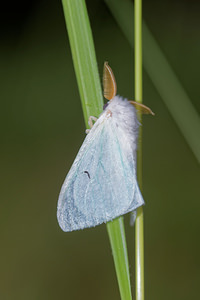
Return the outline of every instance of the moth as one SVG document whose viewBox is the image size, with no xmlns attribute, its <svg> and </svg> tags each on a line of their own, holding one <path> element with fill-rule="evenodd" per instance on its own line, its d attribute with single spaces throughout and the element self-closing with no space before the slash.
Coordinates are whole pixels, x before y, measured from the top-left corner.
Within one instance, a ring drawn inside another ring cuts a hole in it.
<svg viewBox="0 0 200 300">
<path fill-rule="evenodd" d="M 60 192 L 57 209 L 57 216 L 58 222 L 62 230 L 66 232 L 92 227 L 112 220 L 119 216 L 123 215 L 136 209 L 140 206 L 145 204 L 137 182 L 136 173 L 136 159 L 137 141 L 139 124 L 135 108 L 139 109 L 144 113 L 154 114 L 149 108 L 134 101 L 129 101 L 117 95 L 117 86 L 113 72 L 106 61 L 104 67 L 103 78 L 104 96 L 108 101 L 98 119 L 91 117 L 89 119 L 89 124 L 91 128 L 88 133 L 78 153 L 72 166 L 65 179 Z M 97 121 L 93 125 L 93 120 Z"/>
</svg>

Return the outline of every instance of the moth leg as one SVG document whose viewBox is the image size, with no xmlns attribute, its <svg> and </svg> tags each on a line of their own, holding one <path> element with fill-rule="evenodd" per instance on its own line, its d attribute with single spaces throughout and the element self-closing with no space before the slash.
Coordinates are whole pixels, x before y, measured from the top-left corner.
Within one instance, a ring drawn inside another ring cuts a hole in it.
<svg viewBox="0 0 200 300">
<path fill-rule="evenodd" d="M 93 125 L 93 121 L 96 122 L 97 120 L 97 118 L 93 116 L 90 116 L 88 120 L 89 127 L 92 128 L 94 124 Z M 86 129 L 85 133 L 86 132 L 87 135 L 89 133 L 90 129 Z"/>
<path fill-rule="evenodd" d="M 137 215 L 137 210 L 136 209 L 134 210 L 130 213 L 130 226 L 134 226 Z"/>
<path fill-rule="evenodd" d="M 88 122 L 88 123 L 91 129 L 93 126 L 93 121 L 96 122 L 97 120 L 97 118 L 93 116 L 90 116 Z"/>
</svg>

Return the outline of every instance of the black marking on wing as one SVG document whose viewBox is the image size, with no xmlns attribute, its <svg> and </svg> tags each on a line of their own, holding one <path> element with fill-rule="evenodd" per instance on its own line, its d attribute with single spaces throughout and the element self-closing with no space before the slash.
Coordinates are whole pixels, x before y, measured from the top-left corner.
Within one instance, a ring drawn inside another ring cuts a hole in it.
<svg viewBox="0 0 200 300">
<path fill-rule="evenodd" d="M 88 171 L 85 171 L 83 172 L 87 174 L 89 179 L 90 179 L 90 175 Z"/>
</svg>

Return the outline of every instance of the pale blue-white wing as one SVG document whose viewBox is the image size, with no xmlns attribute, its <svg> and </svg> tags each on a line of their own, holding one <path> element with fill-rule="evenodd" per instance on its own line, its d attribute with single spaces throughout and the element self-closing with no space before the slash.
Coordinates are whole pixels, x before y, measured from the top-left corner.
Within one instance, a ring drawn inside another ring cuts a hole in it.
<svg viewBox="0 0 200 300">
<path fill-rule="evenodd" d="M 127 146 L 124 149 L 124 142 L 128 142 L 125 137 L 123 138 L 123 134 L 113 123 L 111 118 L 100 124 L 96 123 L 86 138 L 65 180 L 60 193 L 58 204 L 57 216 L 60 227 L 65 231 L 70 231 L 95 226 L 104 222 L 107 222 L 119 216 L 131 211 L 144 204 L 136 179 L 136 166 L 131 147 Z"/>
</svg>

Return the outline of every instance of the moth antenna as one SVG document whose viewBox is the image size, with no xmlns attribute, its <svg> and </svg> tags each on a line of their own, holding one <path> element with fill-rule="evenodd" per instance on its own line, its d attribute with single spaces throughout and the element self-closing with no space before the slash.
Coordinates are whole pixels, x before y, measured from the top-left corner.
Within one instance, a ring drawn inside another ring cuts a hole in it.
<svg viewBox="0 0 200 300">
<path fill-rule="evenodd" d="M 108 62 L 106 62 L 104 63 L 103 74 L 103 84 L 104 96 L 107 100 L 111 100 L 112 99 L 116 96 L 117 90 L 117 86 L 116 82 L 115 77 L 111 68 L 108 64 Z"/>
<path fill-rule="evenodd" d="M 135 108 L 139 110 L 139 112 L 140 110 L 142 114 L 150 114 L 154 116 L 155 114 L 151 109 L 143 104 L 139 103 L 135 101 L 129 100 L 130 103 L 135 106 Z"/>
</svg>

